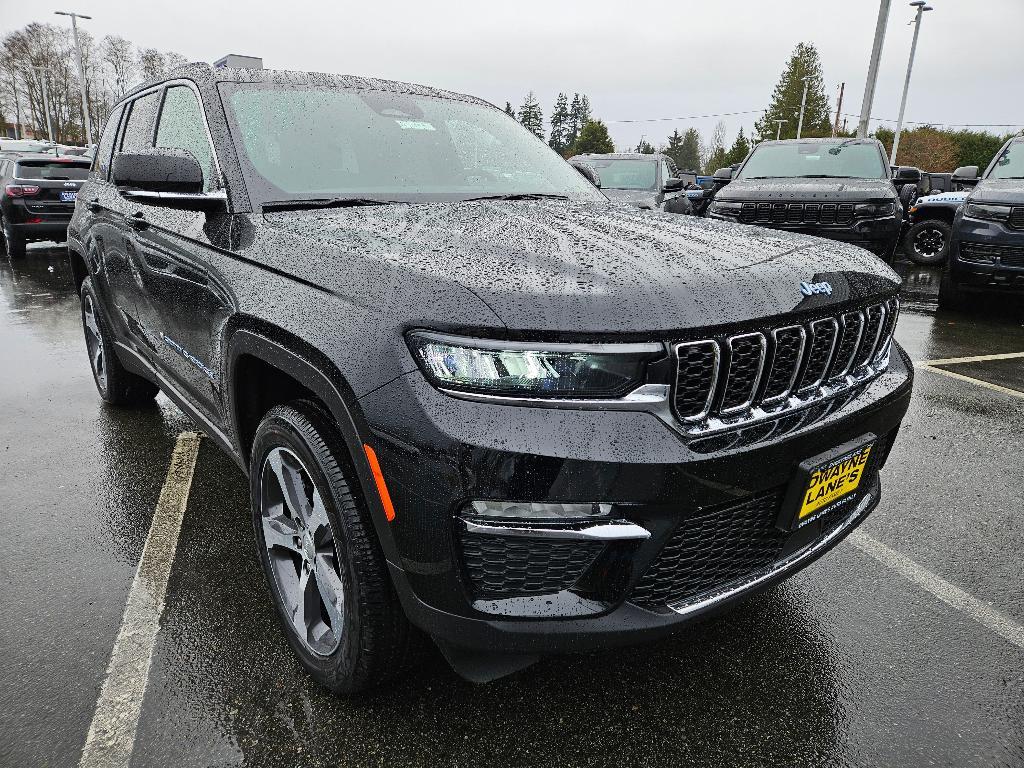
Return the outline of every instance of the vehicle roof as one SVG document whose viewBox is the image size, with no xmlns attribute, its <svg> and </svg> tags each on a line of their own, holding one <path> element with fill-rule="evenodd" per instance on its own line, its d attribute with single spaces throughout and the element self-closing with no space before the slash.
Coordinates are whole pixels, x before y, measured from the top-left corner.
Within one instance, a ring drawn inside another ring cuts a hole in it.
<svg viewBox="0 0 1024 768">
<path fill-rule="evenodd" d="M 90 158 L 80 155 L 70 155 L 66 154 L 58 155 L 49 152 L 43 153 L 31 153 L 24 152 L 16 154 L 15 160 L 20 161 L 50 161 L 57 160 L 63 162 L 78 162 L 91 163 Z"/>
<path fill-rule="evenodd" d="M 237 83 L 265 83 L 285 85 L 316 85 L 354 91 L 368 90 L 434 97 L 478 104 L 495 108 L 493 104 L 474 96 L 418 84 L 369 77 L 313 72 L 265 69 L 215 68 L 205 62 L 182 65 L 157 78 L 147 81 L 132 89 L 125 98 L 164 82 L 177 79 L 190 79 L 198 83 L 214 84 L 222 82 Z"/>
<path fill-rule="evenodd" d="M 874 138 L 855 138 L 833 137 L 818 137 L 816 138 L 785 139 L 783 140 L 765 140 L 758 143 L 757 146 L 772 144 L 787 144 L 826 143 L 834 143 L 838 142 L 848 144 L 877 144 L 878 140 Z"/>
<path fill-rule="evenodd" d="M 572 156 L 570 159 L 593 159 L 597 158 L 620 159 L 654 159 L 666 156 L 662 153 L 634 153 L 584 153 Z"/>
</svg>

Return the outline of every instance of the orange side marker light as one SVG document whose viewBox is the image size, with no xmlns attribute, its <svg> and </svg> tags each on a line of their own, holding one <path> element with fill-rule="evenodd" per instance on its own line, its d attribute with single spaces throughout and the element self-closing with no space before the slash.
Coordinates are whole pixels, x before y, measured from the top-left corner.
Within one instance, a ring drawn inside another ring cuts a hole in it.
<svg viewBox="0 0 1024 768">
<path fill-rule="evenodd" d="M 368 460 L 376 485 L 380 499 L 384 509 L 387 521 L 392 522 L 395 517 L 395 510 L 376 455 L 372 447 L 364 443 L 364 450 Z"/>
</svg>

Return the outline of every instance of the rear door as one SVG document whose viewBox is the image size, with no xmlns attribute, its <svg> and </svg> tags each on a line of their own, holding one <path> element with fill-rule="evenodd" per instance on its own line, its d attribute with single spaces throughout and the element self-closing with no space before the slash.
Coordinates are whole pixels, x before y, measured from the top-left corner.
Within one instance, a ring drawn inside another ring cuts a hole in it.
<svg viewBox="0 0 1024 768">
<path fill-rule="evenodd" d="M 142 285 L 138 307 L 140 319 L 152 349 L 154 364 L 216 422 L 220 422 L 220 332 L 234 302 L 211 263 L 216 250 L 210 240 L 210 232 L 219 231 L 227 214 L 192 211 L 152 202 L 139 206 L 135 214 L 135 256 Z M 167 85 L 158 119 L 155 146 L 186 150 L 196 158 L 203 172 L 205 192 L 220 188 L 220 174 L 198 94 L 190 84 L 182 82 Z"/>
</svg>

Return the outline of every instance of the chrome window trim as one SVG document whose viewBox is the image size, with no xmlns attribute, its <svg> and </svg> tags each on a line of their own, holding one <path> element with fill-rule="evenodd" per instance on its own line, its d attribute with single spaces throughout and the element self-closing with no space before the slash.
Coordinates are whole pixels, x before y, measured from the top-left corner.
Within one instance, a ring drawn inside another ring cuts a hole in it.
<svg viewBox="0 0 1024 768">
<path fill-rule="evenodd" d="M 813 350 L 814 342 L 816 338 L 816 327 L 820 324 L 831 324 L 833 331 L 833 337 L 831 346 L 824 366 L 820 377 L 812 383 L 802 385 L 797 392 L 802 393 L 812 391 L 820 387 L 828 374 L 839 340 L 839 325 L 837 320 L 833 317 L 829 317 L 816 320 L 810 323 L 811 335 L 811 342 L 810 349 Z"/>
<path fill-rule="evenodd" d="M 792 325 L 778 328 L 772 330 L 773 350 L 772 368 L 768 373 L 768 381 L 772 378 L 777 355 L 778 343 L 778 334 L 783 331 L 798 330 L 800 334 L 800 345 L 798 350 L 795 364 L 787 387 L 781 394 L 762 399 L 762 405 L 772 405 L 784 401 L 793 391 L 803 361 L 807 337 L 806 331 L 802 325 Z"/>
<path fill-rule="evenodd" d="M 720 375 L 721 365 L 721 350 L 718 341 L 707 339 L 702 341 L 677 343 L 671 348 L 675 362 L 674 386 L 678 386 L 679 366 L 679 350 L 685 347 L 711 345 L 713 349 L 714 359 L 712 378 L 707 397 L 703 408 L 700 413 L 690 416 L 677 416 L 684 423 L 702 422 L 709 414 L 713 403 Z M 674 396 L 670 393 L 672 400 L 672 409 L 675 410 Z"/>
<path fill-rule="evenodd" d="M 756 337 L 759 342 L 760 352 L 760 360 L 758 364 L 758 371 L 754 379 L 753 384 L 746 400 L 739 405 L 726 408 L 720 408 L 720 413 L 724 416 L 728 416 L 738 414 L 749 409 L 758 390 L 766 362 L 767 342 L 764 334 L 760 332 L 751 332 L 728 337 L 726 343 L 730 353 L 729 369 L 726 374 L 723 386 L 722 401 L 728 393 L 728 387 L 733 365 L 733 345 L 736 341 Z"/>
</svg>

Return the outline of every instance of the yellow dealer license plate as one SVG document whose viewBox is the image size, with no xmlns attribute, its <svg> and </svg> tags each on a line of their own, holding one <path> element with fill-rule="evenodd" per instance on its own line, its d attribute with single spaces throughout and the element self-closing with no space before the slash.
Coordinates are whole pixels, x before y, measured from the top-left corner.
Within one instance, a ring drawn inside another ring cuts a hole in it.
<svg viewBox="0 0 1024 768">
<path fill-rule="evenodd" d="M 851 502 L 868 468 L 876 437 L 867 434 L 863 438 L 801 463 L 784 508 L 780 527 L 797 529 L 839 507 Z"/>
</svg>

